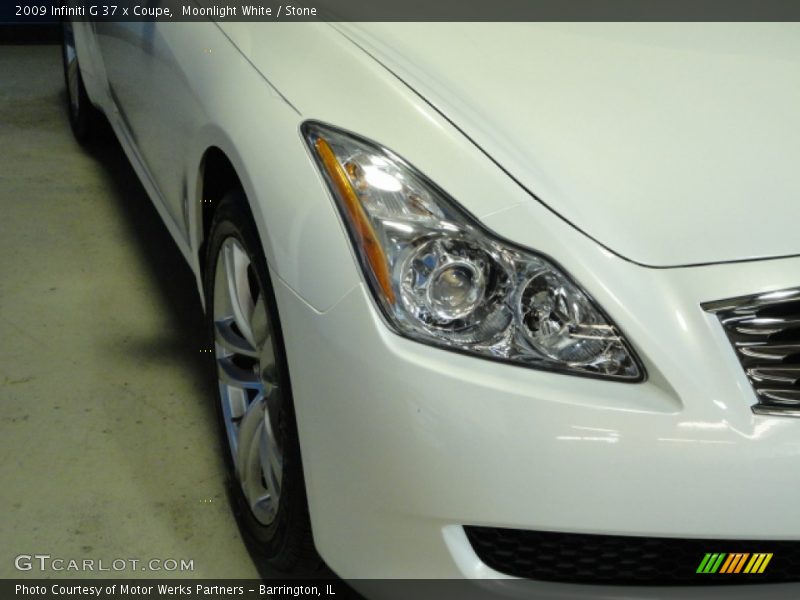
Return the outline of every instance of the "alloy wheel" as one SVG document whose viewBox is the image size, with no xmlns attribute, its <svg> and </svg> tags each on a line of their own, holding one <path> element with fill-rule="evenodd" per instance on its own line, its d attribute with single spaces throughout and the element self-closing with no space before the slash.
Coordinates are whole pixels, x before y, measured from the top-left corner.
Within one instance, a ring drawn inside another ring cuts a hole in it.
<svg viewBox="0 0 800 600">
<path fill-rule="evenodd" d="M 213 322 L 215 342 L 215 352 L 222 412 L 230 451 L 238 480 L 252 513 L 261 524 L 268 525 L 274 521 L 279 506 L 283 476 L 284 454 L 280 437 L 282 394 L 278 376 L 275 341 L 265 302 L 265 295 L 249 255 L 236 237 L 228 237 L 222 243 L 217 257 L 213 293 Z"/>
</svg>

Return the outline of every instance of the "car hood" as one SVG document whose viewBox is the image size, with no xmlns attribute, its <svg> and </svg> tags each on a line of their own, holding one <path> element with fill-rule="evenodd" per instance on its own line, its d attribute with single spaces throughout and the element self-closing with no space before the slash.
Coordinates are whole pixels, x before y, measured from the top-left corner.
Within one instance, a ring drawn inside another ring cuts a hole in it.
<svg viewBox="0 0 800 600">
<path fill-rule="evenodd" d="M 800 219 L 800 28 L 794 24 L 517 24 L 368 23 L 336 26 L 340 31 L 413 88 L 542 203 L 613 252 L 641 264 L 660 267 L 723 262 L 800 254 L 797 223 Z"/>
</svg>

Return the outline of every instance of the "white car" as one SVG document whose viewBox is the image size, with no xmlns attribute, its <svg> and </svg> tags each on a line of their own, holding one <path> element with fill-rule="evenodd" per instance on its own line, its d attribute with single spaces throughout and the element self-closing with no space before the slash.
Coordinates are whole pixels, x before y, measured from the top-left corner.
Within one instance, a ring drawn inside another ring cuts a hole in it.
<svg viewBox="0 0 800 600">
<path fill-rule="evenodd" d="M 207 23 L 65 22 L 64 59 L 72 125 L 79 138 L 88 139 L 103 112 L 195 275 L 206 311 L 219 383 L 220 422 L 242 531 L 260 549 L 260 561 L 282 572 L 313 574 L 325 563 L 341 578 L 532 579 L 545 596 L 602 593 L 608 585 L 717 584 L 794 581 L 800 574 L 800 344 L 800 28 L 795 24 L 647 24 Z"/>
</svg>

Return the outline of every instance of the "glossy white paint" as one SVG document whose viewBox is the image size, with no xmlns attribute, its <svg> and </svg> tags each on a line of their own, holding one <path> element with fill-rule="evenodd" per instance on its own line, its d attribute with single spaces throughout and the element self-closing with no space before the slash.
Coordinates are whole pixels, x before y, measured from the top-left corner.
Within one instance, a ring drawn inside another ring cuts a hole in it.
<svg viewBox="0 0 800 600">
<path fill-rule="evenodd" d="M 607 77 L 622 77 L 621 57 L 637 49 L 624 64 L 654 86 L 647 60 L 669 73 L 681 52 L 696 52 L 702 66 L 762 60 L 779 70 L 778 59 L 757 55 L 751 40 L 747 56 L 723 55 L 718 35 L 700 43 L 691 26 L 683 51 L 665 28 L 661 40 L 633 41 L 631 31 L 545 28 L 523 40 L 516 26 L 460 29 L 442 26 L 374 26 L 385 41 L 368 43 L 484 147 L 480 150 L 424 100 L 329 24 L 194 23 L 154 25 L 146 41 L 125 28 L 77 29 L 79 53 L 91 98 L 103 108 L 168 227 L 198 277 L 201 242 L 199 174 L 206 149 L 218 147 L 231 159 L 248 196 L 274 280 L 288 352 L 315 539 L 323 558 L 343 577 L 495 577 L 458 534 L 463 523 L 575 532 L 696 537 L 800 539 L 800 517 L 794 507 L 800 483 L 800 420 L 753 416 L 753 393 L 716 320 L 700 309 L 701 302 L 800 285 L 800 258 L 670 269 L 649 269 L 611 253 L 537 201 L 483 153 L 488 152 L 554 208 L 628 258 L 660 265 L 797 252 L 793 227 L 795 179 L 785 171 L 787 158 L 779 156 L 757 202 L 744 205 L 744 195 L 723 177 L 723 166 L 705 155 L 702 169 L 680 152 L 690 123 L 699 127 L 695 147 L 720 146 L 704 136 L 724 127 L 722 117 L 703 122 L 693 111 L 679 113 L 674 94 L 654 106 L 637 94 L 624 95 L 625 116 L 612 105 L 620 92 Z M 425 346 L 397 336 L 385 326 L 367 292 L 334 206 L 299 136 L 299 125 L 312 117 L 375 139 L 407 159 L 500 235 L 550 255 L 590 292 L 620 327 L 644 362 L 649 379 L 637 385 L 554 374 L 486 361 Z M 546 68 L 520 59 L 537 44 L 561 50 L 565 67 L 561 85 L 536 95 L 550 117 L 536 124 L 521 97 L 509 98 L 522 83 L 511 76 Z M 139 90 L 108 87 L 114 53 L 101 54 L 102 45 L 139 44 Z M 643 169 L 632 145 L 640 131 L 656 132 L 664 150 Z M 508 64 L 478 57 L 468 40 L 506 47 Z M 578 97 L 566 92 L 592 70 L 580 59 L 594 42 L 596 71 Z M 753 231 L 743 229 L 745 211 L 780 208 L 781 219 L 765 214 Z M 695 194 L 713 189 L 736 192 L 707 206 Z M 456 64 L 456 45 L 477 62 L 474 73 Z M 728 169 L 741 165 L 746 147 L 727 148 Z M 615 153 L 597 145 L 602 135 L 616 132 Z M 567 129 L 580 151 L 570 152 L 556 133 Z M 438 53 L 423 66 L 419 48 L 433 49 L 440 30 Z M 707 100 L 715 88 L 701 79 L 692 90 Z M 676 140 L 656 115 L 679 122 Z M 366 45 L 367 26 L 344 29 Z M 785 152 L 793 151 L 797 128 L 783 138 Z M 482 72 L 491 82 L 481 91 L 476 79 Z M 796 119 L 780 97 L 775 108 Z M 504 74 L 509 87 L 490 83 Z M 751 510 L 769 500 L 770 510 Z M 473 32 L 459 42 L 456 31 Z M 758 124 L 743 125 L 754 136 Z"/>
<path fill-rule="evenodd" d="M 377 316 L 364 289 L 358 288 L 325 315 L 315 315 L 284 286 L 279 293 L 282 307 L 295 326 L 286 335 L 290 358 L 301 359 L 315 377 L 294 377 L 317 543 L 336 571 L 345 576 L 403 577 L 457 576 L 459 569 L 442 536 L 445 527 L 464 523 L 575 532 L 752 539 L 796 539 L 800 534 L 800 519 L 792 508 L 800 481 L 792 466 L 800 459 L 800 423 L 794 419 L 757 417 L 751 413 L 752 393 L 727 343 L 698 303 L 712 290 L 732 291 L 747 281 L 756 288 L 787 287 L 800 266 L 798 258 L 770 264 L 727 265 L 670 271 L 653 271 L 611 256 L 598 261 L 598 277 L 629 282 L 618 294 L 598 293 L 637 346 L 651 377 L 641 385 L 626 385 L 575 378 L 486 362 L 413 343 L 389 332 Z M 357 548 L 355 555 L 341 551 L 343 540 Z M 770 511 L 751 510 L 769 498 Z"/>
<path fill-rule="evenodd" d="M 554 211 L 620 255 L 647 265 L 681 265 L 800 254 L 800 246 L 786 208 L 800 197 L 800 173 L 796 161 L 800 148 L 800 25 L 793 23 L 692 23 L 443 24 L 437 23 L 369 24 L 340 27 L 451 119 Z"/>
</svg>

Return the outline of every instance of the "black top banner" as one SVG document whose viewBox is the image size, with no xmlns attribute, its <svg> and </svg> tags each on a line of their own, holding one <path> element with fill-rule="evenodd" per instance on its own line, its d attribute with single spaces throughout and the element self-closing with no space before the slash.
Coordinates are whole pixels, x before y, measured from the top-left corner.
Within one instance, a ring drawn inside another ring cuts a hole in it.
<svg viewBox="0 0 800 600">
<path fill-rule="evenodd" d="M 3 0 L 0 4 L 0 24 L 45 23 L 67 17 L 76 20 L 140 21 L 174 22 L 206 20 L 251 21 L 386 21 L 431 22 L 603 21 L 800 21 L 800 0 L 464 0 L 297 0 L 290 2 L 279 0 L 60 0 Z"/>
</svg>

